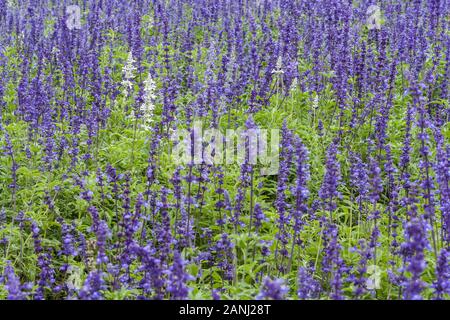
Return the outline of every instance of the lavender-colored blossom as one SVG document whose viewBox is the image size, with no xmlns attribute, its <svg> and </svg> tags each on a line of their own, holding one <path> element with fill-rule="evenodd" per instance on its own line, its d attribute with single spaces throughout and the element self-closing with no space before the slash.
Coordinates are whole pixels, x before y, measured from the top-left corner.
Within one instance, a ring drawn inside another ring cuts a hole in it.
<svg viewBox="0 0 450 320">
<path fill-rule="evenodd" d="M 321 287 L 318 280 L 314 279 L 314 268 L 310 268 L 300 267 L 298 271 L 298 285 L 297 294 L 299 299 L 318 299 L 321 291 Z"/>
<path fill-rule="evenodd" d="M 261 300 L 267 300 L 265 299 L 274 300 L 281 300 L 285 299 L 285 297 L 288 291 L 288 289 L 285 285 L 283 279 L 272 279 L 268 277 L 264 278 L 260 292 L 257 296 L 256 299 Z"/>
<path fill-rule="evenodd" d="M 4 271 L 5 282 L 5 286 L 8 293 L 7 299 L 10 300 L 22 300 L 26 299 L 26 295 L 24 293 L 21 288 L 21 284 L 20 280 L 15 273 L 13 268 L 10 262 L 8 261 Z"/>
<path fill-rule="evenodd" d="M 172 299 L 186 299 L 188 296 L 189 290 L 187 286 L 187 282 L 194 279 L 193 277 L 186 273 L 185 268 L 185 262 L 182 258 L 179 252 L 175 252 L 172 265 L 169 269 L 169 274 L 168 285 L 167 290 L 171 296 Z"/>
<path fill-rule="evenodd" d="M 323 200 L 324 204 L 324 209 L 329 211 L 331 215 L 336 208 L 337 204 L 336 203 L 337 199 L 341 196 L 340 191 L 339 193 L 338 188 L 341 178 L 341 173 L 340 164 L 337 158 L 337 141 L 335 141 L 328 147 L 325 167 L 326 169 L 322 185 L 319 192 L 319 197 Z"/>
</svg>

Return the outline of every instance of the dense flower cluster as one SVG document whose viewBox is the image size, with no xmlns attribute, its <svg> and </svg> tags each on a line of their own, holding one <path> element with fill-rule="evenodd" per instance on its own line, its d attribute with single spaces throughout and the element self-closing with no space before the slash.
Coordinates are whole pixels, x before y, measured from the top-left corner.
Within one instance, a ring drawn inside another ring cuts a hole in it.
<svg viewBox="0 0 450 320">
<path fill-rule="evenodd" d="M 281 0 L 139 0 L 71 1 L 80 8 L 80 16 L 67 16 L 66 1 L 0 1 L 0 299 L 427 299 L 450 299 L 450 0 L 381 1 Z M 236 141 L 245 153 L 219 162 L 214 146 L 234 146 Z M 238 132 L 238 137 L 202 138 L 201 129 Z M 175 151 L 186 145 L 183 164 Z M 270 153 L 271 163 L 260 157 Z M 256 132 L 256 140 L 248 132 Z"/>
</svg>

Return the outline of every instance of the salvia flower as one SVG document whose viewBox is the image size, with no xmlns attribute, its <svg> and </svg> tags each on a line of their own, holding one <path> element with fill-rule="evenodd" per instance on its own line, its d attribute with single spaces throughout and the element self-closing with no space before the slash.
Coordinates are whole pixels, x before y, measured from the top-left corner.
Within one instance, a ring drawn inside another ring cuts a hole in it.
<svg viewBox="0 0 450 320">
<path fill-rule="evenodd" d="M 258 300 L 284 300 L 286 295 L 288 292 L 288 288 L 284 283 L 284 279 L 272 279 L 266 276 L 263 280 L 262 286 L 259 293 L 256 298 Z"/>
<path fill-rule="evenodd" d="M 169 292 L 172 299 L 187 299 L 189 293 L 189 289 L 187 286 L 187 282 L 194 279 L 193 277 L 186 273 L 185 268 L 185 262 L 177 250 L 174 254 L 173 263 L 169 270 L 169 276 L 168 280 L 167 291 Z"/>
<path fill-rule="evenodd" d="M 135 63 L 135 61 L 133 57 L 132 51 L 130 51 L 125 65 L 124 66 L 122 71 L 123 75 L 122 85 L 123 87 L 125 97 L 127 97 L 133 90 L 133 84 L 132 80 L 134 79 L 136 70 Z"/>
<path fill-rule="evenodd" d="M 22 300 L 26 299 L 26 296 L 22 290 L 20 280 L 17 276 L 14 271 L 14 269 L 9 261 L 8 261 L 4 271 L 5 285 L 6 289 L 8 293 L 7 299 L 10 300 Z"/>
<path fill-rule="evenodd" d="M 150 125 L 154 119 L 154 115 L 156 94 L 156 84 L 152 77 L 150 71 L 144 83 L 144 98 L 143 96 L 144 101 L 140 108 L 140 116 L 142 117 L 143 125 L 144 129 L 150 130 L 151 126 Z"/>
</svg>

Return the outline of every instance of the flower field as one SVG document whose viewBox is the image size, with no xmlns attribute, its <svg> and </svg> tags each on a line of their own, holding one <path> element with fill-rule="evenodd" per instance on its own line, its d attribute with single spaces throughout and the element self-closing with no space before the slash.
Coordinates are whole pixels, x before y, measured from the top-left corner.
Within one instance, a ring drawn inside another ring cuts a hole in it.
<svg viewBox="0 0 450 320">
<path fill-rule="evenodd" d="M 359 0 L 83 0 L 63 1 L 41 0 L 0 0 L 0 299 L 31 300 L 172 300 L 315 299 L 326 300 L 389 300 L 450 299 L 450 0 L 377 1 Z"/>
</svg>

